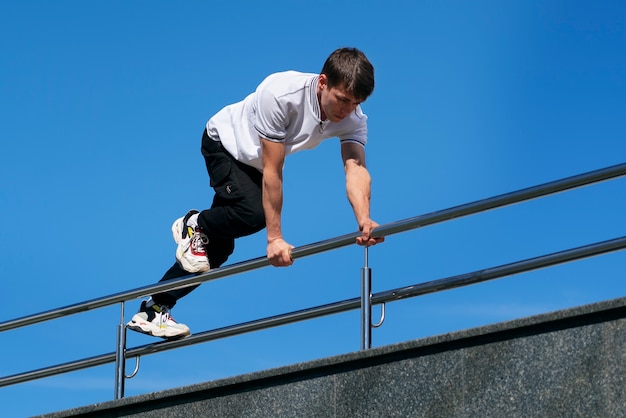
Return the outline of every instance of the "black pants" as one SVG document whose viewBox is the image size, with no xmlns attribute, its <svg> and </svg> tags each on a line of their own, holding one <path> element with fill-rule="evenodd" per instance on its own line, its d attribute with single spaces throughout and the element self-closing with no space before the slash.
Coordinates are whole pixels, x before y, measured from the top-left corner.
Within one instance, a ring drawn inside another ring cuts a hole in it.
<svg viewBox="0 0 626 418">
<path fill-rule="evenodd" d="M 210 186 L 214 189 L 215 193 L 210 209 L 201 211 L 198 218 L 198 224 L 209 239 L 209 244 L 205 247 L 211 268 L 216 268 L 222 265 L 233 252 L 236 238 L 252 234 L 261 230 L 265 227 L 265 218 L 262 203 L 262 174 L 255 168 L 236 161 L 223 147 L 220 143 L 209 138 L 205 130 L 203 134 L 201 151 L 204 157 L 210 180 Z M 156 294 L 152 296 L 155 303 L 173 307 L 177 300 L 188 294 L 198 285 Z M 169 280 L 191 274 L 182 269 L 176 261 L 173 266 L 166 272 L 160 281 Z"/>
</svg>

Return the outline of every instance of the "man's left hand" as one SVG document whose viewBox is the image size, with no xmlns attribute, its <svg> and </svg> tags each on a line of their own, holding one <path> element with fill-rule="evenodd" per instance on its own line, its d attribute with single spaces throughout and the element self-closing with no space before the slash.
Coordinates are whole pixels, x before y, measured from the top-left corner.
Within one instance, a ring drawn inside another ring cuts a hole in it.
<svg viewBox="0 0 626 418">
<path fill-rule="evenodd" d="M 376 237 L 372 236 L 373 230 L 379 226 L 375 221 L 369 219 L 358 226 L 361 232 L 361 236 L 356 238 L 356 244 L 363 246 L 372 246 L 376 244 L 384 241 L 384 237 Z"/>
</svg>

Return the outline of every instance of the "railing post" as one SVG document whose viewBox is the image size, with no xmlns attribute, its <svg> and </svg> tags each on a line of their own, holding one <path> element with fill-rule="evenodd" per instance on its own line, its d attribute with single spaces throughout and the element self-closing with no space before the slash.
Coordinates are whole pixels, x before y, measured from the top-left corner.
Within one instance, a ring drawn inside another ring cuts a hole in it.
<svg viewBox="0 0 626 418">
<path fill-rule="evenodd" d="M 371 337 L 372 333 L 371 318 L 371 298 L 372 294 L 371 289 L 371 270 L 368 265 L 368 247 L 364 246 L 364 266 L 361 270 L 361 350 L 363 350 L 371 348 Z"/>
<path fill-rule="evenodd" d="M 116 361 L 115 390 L 114 399 L 120 399 L 124 397 L 125 369 L 126 336 L 126 330 L 124 314 L 124 302 L 121 302 L 121 316 L 117 331 Z"/>
</svg>

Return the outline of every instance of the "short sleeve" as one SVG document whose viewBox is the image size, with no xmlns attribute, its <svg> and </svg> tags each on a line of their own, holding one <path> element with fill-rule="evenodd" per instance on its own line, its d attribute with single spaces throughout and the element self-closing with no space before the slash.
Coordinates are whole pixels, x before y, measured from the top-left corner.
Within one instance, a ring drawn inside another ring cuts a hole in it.
<svg viewBox="0 0 626 418">
<path fill-rule="evenodd" d="M 338 135 L 341 143 L 348 142 L 356 143 L 364 147 L 367 142 L 367 117 L 361 110 L 360 105 L 355 111 L 355 115 L 359 123 L 357 127 L 352 129 L 350 132 L 344 133 Z"/>
<path fill-rule="evenodd" d="M 255 130 L 263 137 L 272 141 L 281 142 L 285 140 L 286 136 L 286 128 L 289 122 L 287 111 L 274 94 L 262 85 L 256 91 L 256 100 L 254 126 Z"/>
</svg>

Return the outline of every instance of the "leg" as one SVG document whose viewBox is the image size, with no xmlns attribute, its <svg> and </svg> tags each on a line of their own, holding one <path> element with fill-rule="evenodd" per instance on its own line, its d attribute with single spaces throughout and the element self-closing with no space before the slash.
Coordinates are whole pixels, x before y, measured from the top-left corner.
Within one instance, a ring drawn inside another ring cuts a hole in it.
<svg viewBox="0 0 626 418">
<path fill-rule="evenodd" d="M 222 242 L 215 240 L 211 240 L 207 246 L 206 249 L 210 264 L 212 268 L 217 268 L 223 264 L 234 249 L 234 240 L 226 240 Z M 200 285 L 195 285 L 184 288 L 169 290 L 169 291 L 153 295 L 152 298 L 157 305 L 164 305 L 173 308 L 177 300 L 185 296 L 197 288 Z M 193 274 L 184 270 L 177 261 L 173 266 L 166 272 L 159 282 L 170 280 Z"/>
<path fill-rule="evenodd" d="M 257 169 L 238 162 L 222 148 L 221 143 L 214 141 L 208 137 L 205 130 L 202 141 L 202 150 L 210 180 L 210 185 L 216 190 L 211 208 L 201 212 L 198 217 L 198 224 L 210 241 L 205 247 L 211 268 L 216 268 L 222 265 L 234 250 L 234 239 L 257 232 L 265 227 L 265 219 L 262 204 L 262 175 Z M 152 296 L 155 303 L 173 307 L 177 300 L 194 290 L 198 286 L 191 286 L 181 289 L 177 289 L 161 293 Z M 161 281 L 191 275 L 176 263 L 165 274 Z"/>
<path fill-rule="evenodd" d="M 240 163 L 225 151 L 221 144 L 209 138 L 205 131 L 202 141 L 202 150 L 210 180 L 210 185 L 215 189 L 215 194 L 211 208 L 200 213 L 198 220 L 199 225 L 208 238 L 215 241 L 231 240 L 257 232 L 265 227 L 265 218 L 262 203 L 262 175 L 256 168 Z M 214 248 L 213 256 L 219 256 L 224 257 L 225 252 L 219 253 L 219 248 Z M 226 257 L 234 250 L 234 244 L 228 253 Z"/>
<path fill-rule="evenodd" d="M 152 295 L 153 301 L 158 305 L 163 305 L 172 308 L 176 303 L 176 301 L 194 290 L 198 285 L 186 287 L 185 288 L 169 290 L 170 291 Z M 191 275 L 191 274 L 180 267 L 179 263 L 175 262 L 173 266 L 166 272 L 159 282 L 167 281 L 173 279 Z"/>
</svg>

